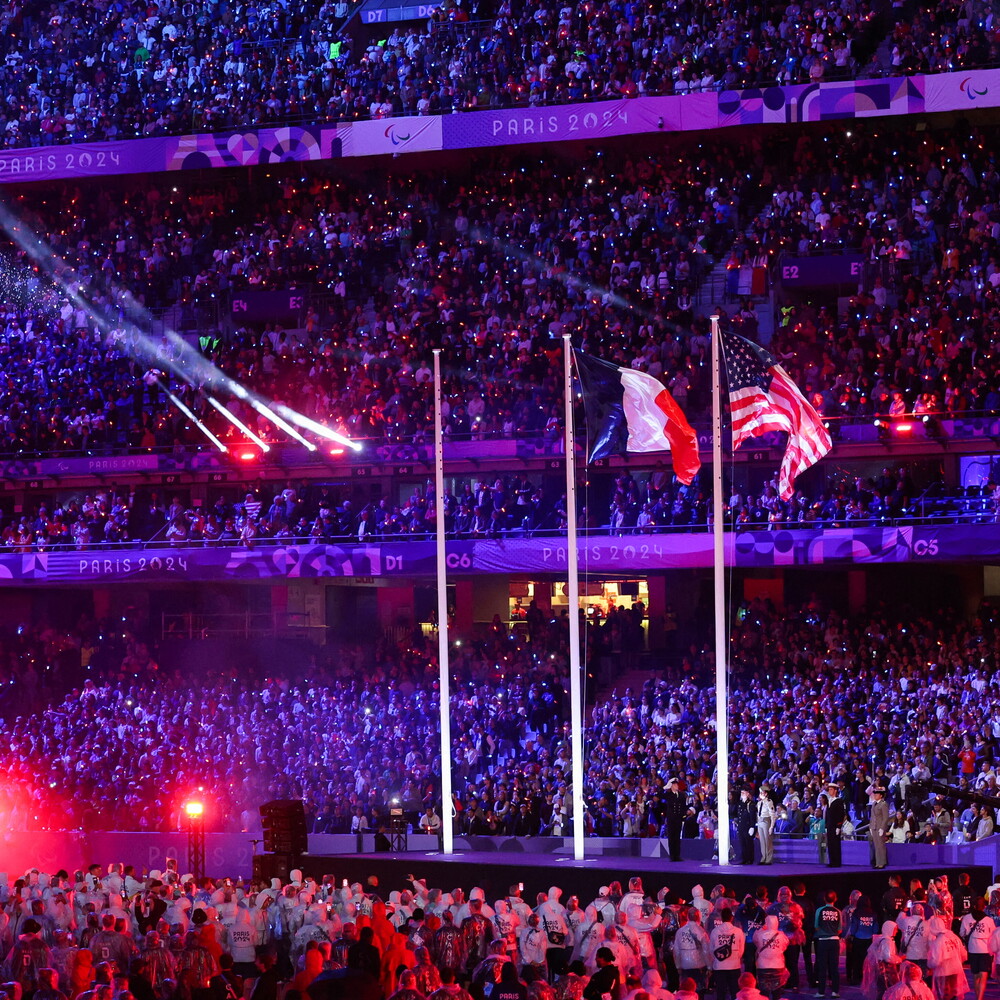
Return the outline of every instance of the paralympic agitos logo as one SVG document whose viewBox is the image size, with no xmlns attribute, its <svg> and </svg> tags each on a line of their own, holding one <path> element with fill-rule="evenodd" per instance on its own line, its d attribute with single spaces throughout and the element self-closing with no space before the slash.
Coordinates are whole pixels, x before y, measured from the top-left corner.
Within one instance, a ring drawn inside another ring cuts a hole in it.
<svg viewBox="0 0 1000 1000">
<path fill-rule="evenodd" d="M 985 96 L 989 90 L 988 86 L 981 89 L 974 88 L 971 83 L 971 78 L 966 77 L 960 84 L 960 91 L 966 94 L 970 101 L 974 101 L 979 97 Z"/>
<path fill-rule="evenodd" d="M 394 146 L 403 144 L 411 139 L 412 133 L 401 135 L 397 134 L 395 125 L 391 125 L 386 128 L 384 135 L 388 138 Z"/>
</svg>

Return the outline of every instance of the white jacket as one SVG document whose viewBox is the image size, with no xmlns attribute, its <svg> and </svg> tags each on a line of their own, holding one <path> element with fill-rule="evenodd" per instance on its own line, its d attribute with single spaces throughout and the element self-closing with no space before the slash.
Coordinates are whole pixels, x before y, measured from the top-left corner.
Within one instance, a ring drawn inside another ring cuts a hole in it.
<svg viewBox="0 0 1000 1000">
<path fill-rule="evenodd" d="M 770 914 L 765 917 L 765 926 L 756 931 L 753 937 L 753 942 L 757 951 L 756 958 L 756 967 L 768 969 L 783 968 L 785 964 L 784 956 L 789 944 L 789 939 L 780 929 L 777 915 Z"/>
<path fill-rule="evenodd" d="M 541 927 L 535 928 L 529 926 L 522 929 L 519 934 L 519 949 L 522 965 L 545 965 L 548 947 L 547 935 Z"/>
<path fill-rule="evenodd" d="M 655 966 L 656 951 L 652 938 L 652 933 L 662 922 L 661 913 L 655 912 L 645 915 L 643 904 L 631 906 L 628 912 L 628 925 L 635 933 L 638 941 L 639 953 L 643 958 L 652 960 L 651 964 Z"/>
<path fill-rule="evenodd" d="M 931 919 L 929 928 L 931 939 L 928 951 L 928 964 L 936 979 L 961 974 L 966 955 L 966 950 L 958 936 L 948 930 L 942 918 L 936 917 Z"/>
<path fill-rule="evenodd" d="M 920 916 L 912 914 L 902 913 L 896 921 L 900 931 L 900 946 L 906 959 L 911 960 L 926 960 L 929 941 L 927 927 L 927 921 Z"/>
<path fill-rule="evenodd" d="M 959 935 L 966 943 L 967 950 L 971 954 L 990 954 L 990 949 L 989 945 L 993 934 L 996 929 L 996 925 L 992 918 L 985 916 L 978 921 L 970 914 L 966 914 L 961 921 L 959 929 Z"/>
<path fill-rule="evenodd" d="M 712 959 L 712 970 L 740 970 L 742 963 L 742 958 L 745 948 L 745 936 L 743 930 L 734 923 L 719 922 L 713 929 L 709 937 Z M 720 960 L 715 953 L 721 949 L 729 951 L 729 956 Z"/>
<path fill-rule="evenodd" d="M 569 931 L 569 926 L 566 920 L 566 911 L 560 900 L 562 890 L 554 886 L 549 889 L 546 900 L 539 904 L 536 911 L 540 921 L 542 929 L 548 934 L 550 932 L 563 935 L 563 943 L 559 945 L 550 943 L 550 947 L 565 947 Z"/>
</svg>

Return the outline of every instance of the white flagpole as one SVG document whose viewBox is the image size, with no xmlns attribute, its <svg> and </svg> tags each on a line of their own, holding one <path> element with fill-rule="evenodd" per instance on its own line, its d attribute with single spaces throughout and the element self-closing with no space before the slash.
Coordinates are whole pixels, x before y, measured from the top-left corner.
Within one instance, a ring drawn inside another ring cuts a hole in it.
<svg viewBox="0 0 1000 1000">
<path fill-rule="evenodd" d="M 580 650 L 578 559 L 577 542 L 578 538 L 576 498 L 575 438 L 573 420 L 572 346 L 570 334 L 563 334 L 564 358 L 565 446 L 567 534 L 567 591 L 569 614 L 571 730 L 571 756 L 574 859 L 584 860 L 584 794 L 582 686 L 583 667 Z"/>
<path fill-rule="evenodd" d="M 434 402 L 435 490 L 437 589 L 438 595 L 439 696 L 442 816 L 442 850 L 446 855 L 454 852 L 454 836 L 450 717 L 450 678 L 445 530 L 443 440 L 441 394 L 440 349 L 433 349 Z"/>
<path fill-rule="evenodd" d="M 725 582 L 722 459 L 721 354 L 721 339 L 718 314 L 711 316 L 713 388 L 712 418 L 713 494 L 714 604 L 715 637 L 717 762 L 718 832 L 718 864 L 728 866 L 730 855 L 730 818 L 729 803 L 727 657 L 728 647 L 724 593 Z"/>
</svg>

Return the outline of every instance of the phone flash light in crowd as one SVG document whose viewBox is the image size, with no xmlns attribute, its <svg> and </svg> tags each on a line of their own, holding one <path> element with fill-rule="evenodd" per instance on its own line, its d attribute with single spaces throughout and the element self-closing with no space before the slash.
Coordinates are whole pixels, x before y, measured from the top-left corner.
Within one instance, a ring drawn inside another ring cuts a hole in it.
<svg viewBox="0 0 1000 1000">
<path fill-rule="evenodd" d="M 184 803 L 184 810 L 189 819 L 197 819 L 202 817 L 204 813 L 204 804 L 200 801 L 196 800 L 192 800 Z"/>
</svg>

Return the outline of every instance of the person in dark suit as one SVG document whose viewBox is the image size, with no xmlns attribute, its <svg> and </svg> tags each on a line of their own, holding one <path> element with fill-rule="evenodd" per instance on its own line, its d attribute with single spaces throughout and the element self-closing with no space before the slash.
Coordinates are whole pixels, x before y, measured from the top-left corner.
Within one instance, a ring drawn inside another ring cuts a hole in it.
<svg viewBox="0 0 1000 1000">
<path fill-rule="evenodd" d="M 158 880 L 150 884 L 150 888 L 141 894 L 135 901 L 133 907 L 133 912 L 139 931 L 143 936 L 151 930 L 155 930 L 167 908 L 161 892 L 162 884 Z"/>
<path fill-rule="evenodd" d="M 669 779 L 667 791 L 664 796 L 669 856 L 671 861 L 677 862 L 681 861 L 681 837 L 684 818 L 687 811 L 687 805 L 686 796 L 679 789 L 679 779 L 675 776 Z"/>
<path fill-rule="evenodd" d="M 825 817 L 828 859 L 828 867 L 840 867 L 842 863 L 842 826 L 847 817 L 846 804 L 840 793 L 839 785 L 831 782 L 827 787 L 830 797 Z"/>
<path fill-rule="evenodd" d="M 756 807 L 749 788 L 745 786 L 740 793 L 740 797 L 735 810 L 735 823 L 737 832 L 739 849 L 739 864 L 744 865 L 751 865 L 754 861 L 754 839 L 756 819 Z"/>
</svg>

